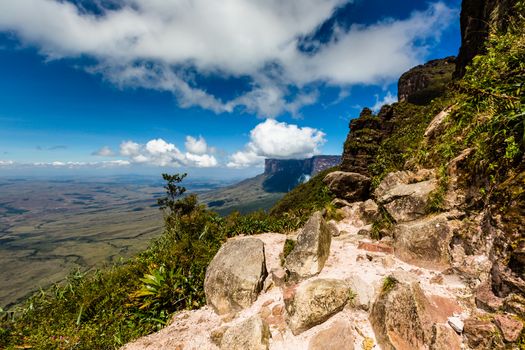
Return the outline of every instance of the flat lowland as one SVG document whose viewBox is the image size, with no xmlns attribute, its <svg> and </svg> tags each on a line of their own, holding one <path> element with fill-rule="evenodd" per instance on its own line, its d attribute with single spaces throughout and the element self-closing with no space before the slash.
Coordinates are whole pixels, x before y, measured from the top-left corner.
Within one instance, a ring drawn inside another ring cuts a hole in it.
<svg viewBox="0 0 525 350">
<path fill-rule="evenodd" d="M 144 249 L 152 239 L 161 233 L 163 222 L 161 213 L 156 205 L 156 198 L 163 194 L 162 182 L 151 179 L 131 178 L 65 179 L 18 179 L 0 178 L 0 307 L 9 306 L 19 301 L 30 293 L 62 280 L 72 271 L 78 268 L 84 271 L 116 262 L 120 259 L 129 257 Z M 193 187 L 197 191 L 214 189 L 218 184 L 195 183 Z"/>
</svg>

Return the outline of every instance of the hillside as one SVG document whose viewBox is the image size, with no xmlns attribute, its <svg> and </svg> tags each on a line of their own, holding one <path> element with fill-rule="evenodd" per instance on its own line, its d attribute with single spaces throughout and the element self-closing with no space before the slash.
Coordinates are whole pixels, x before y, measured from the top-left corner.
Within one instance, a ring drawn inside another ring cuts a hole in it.
<svg viewBox="0 0 525 350">
<path fill-rule="evenodd" d="M 266 159 L 264 173 L 252 178 L 244 180 L 236 184 L 212 191 L 199 194 L 199 200 L 209 208 L 222 215 L 226 215 L 232 212 L 238 211 L 243 214 L 253 212 L 259 210 L 270 210 L 284 195 L 320 172 L 339 164 L 341 160 L 341 156 L 332 156 L 322 155 L 304 159 Z"/>
<path fill-rule="evenodd" d="M 0 347 L 66 348 L 181 349 L 472 349 L 524 349 L 525 310 L 525 93 L 525 3 L 500 0 L 464 0 L 461 15 L 462 46 L 453 68 L 451 57 L 414 68 L 400 79 L 401 101 L 384 107 L 376 114 L 366 107 L 358 118 L 351 121 L 340 168 L 324 170 L 284 196 L 269 213 L 221 216 L 199 205 L 193 196 L 176 201 L 177 181 L 168 184 L 164 235 L 145 252 L 123 264 L 91 276 L 71 277 L 65 286 L 31 298 L 25 308 L 7 316 L 1 325 Z M 265 178 L 259 177 L 256 183 L 264 186 Z"/>
</svg>

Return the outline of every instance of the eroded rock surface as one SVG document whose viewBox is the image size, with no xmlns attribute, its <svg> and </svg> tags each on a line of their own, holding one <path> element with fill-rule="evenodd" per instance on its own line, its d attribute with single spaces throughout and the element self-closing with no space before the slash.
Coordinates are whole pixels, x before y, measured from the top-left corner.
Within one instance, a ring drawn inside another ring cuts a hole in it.
<svg viewBox="0 0 525 350">
<path fill-rule="evenodd" d="M 228 329 L 222 337 L 220 349 L 223 350 L 266 350 L 269 346 L 269 340 L 270 334 L 268 325 L 263 322 L 261 318 L 257 316 L 254 316 Z"/>
<path fill-rule="evenodd" d="M 364 200 L 368 195 L 371 182 L 370 178 L 361 174 L 352 172 L 335 171 L 328 174 L 323 181 L 327 186 L 337 197 L 350 202 Z"/>
<path fill-rule="evenodd" d="M 288 272 L 291 280 L 298 280 L 310 277 L 319 273 L 324 266 L 329 254 L 332 234 L 323 217 L 320 212 L 315 212 L 297 236 L 297 241 L 291 253 L 286 257 L 285 268 Z"/>
<path fill-rule="evenodd" d="M 330 279 L 316 279 L 304 282 L 296 288 L 292 296 L 285 300 L 287 312 L 289 316 L 288 323 L 292 333 L 296 335 L 305 331 L 325 321 L 337 312 L 341 311 L 348 301 L 349 295 L 349 291 L 348 284 L 342 280 Z"/>
<path fill-rule="evenodd" d="M 221 315 L 239 311 L 250 306 L 256 299 L 263 286 L 264 280 L 268 274 L 266 264 L 263 242 L 257 238 L 248 237 L 230 240 L 223 244 L 221 248 L 209 265 L 206 274 L 204 285 L 207 302 L 217 313 Z"/>
</svg>

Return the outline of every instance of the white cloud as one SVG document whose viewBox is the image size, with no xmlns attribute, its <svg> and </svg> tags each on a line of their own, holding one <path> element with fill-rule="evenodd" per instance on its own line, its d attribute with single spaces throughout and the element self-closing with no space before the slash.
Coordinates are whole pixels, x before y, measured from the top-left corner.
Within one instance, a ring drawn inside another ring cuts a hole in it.
<svg viewBox="0 0 525 350">
<path fill-rule="evenodd" d="M 115 156 L 115 154 L 112 149 L 107 146 L 103 146 L 103 147 L 96 151 L 91 154 L 95 156 L 110 157 Z"/>
<path fill-rule="evenodd" d="M 371 108 L 372 111 L 377 112 L 381 109 L 382 106 L 392 104 L 398 101 L 397 95 L 392 95 L 390 91 L 388 91 L 386 95 L 380 101 L 379 95 L 375 95 L 376 103 Z"/>
<path fill-rule="evenodd" d="M 43 55 L 51 59 L 87 55 L 99 62 L 89 71 L 101 74 L 107 79 L 120 86 L 138 86 L 174 93 L 182 107 L 199 106 L 217 113 L 230 112 L 238 108 L 267 117 L 274 117 L 286 111 L 297 115 L 302 106 L 316 102 L 317 94 L 303 91 L 304 86 L 320 82 L 345 87 L 354 84 L 382 84 L 393 81 L 405 70 L 424 60 L 428 47 L 450 23 L 456 13 L 441 2 L 433 3 L 426 11 L 415 12 L 405 20 L 386 20 L 370 25 L 353 25 L 348 30 L 337 27 L 329 43 L 310 43 L 318 50 L 307 54 L 298 49 L 301 38 L 313 32 L 332 15 L 335 9 L 351 0 L 225 0 L 221 1 L 199 0 L 121 0 L 122 7 L 96 16 L 80 11 L 69 2 L 53 0 L 0 1 L 0 31 L 13 31 L 24 43 L 37 46 Z M 224 101 L 194 83 L 192 72 L 204 75 L 218 75 L 222 77 L 250 77 L 252 89 L 235 98 Z M 298 87 L 299 93 L 289 89 L 290 85 Z"/>
<path fill-rule="evenodd" d="M 191 136 L 187 136 L 186 138 L 185 147 L 187 151 L 197 155 L 202 155 L 208 152 L 209 152 L 208 147 L 208 146 L 205 139 L 201 136 L 197 139 Z"/>
<path fill-rule="evenodd" d="M 0 160 L 0 167 L 5 167 L 9 166 L 14 165 L 14 162 L 9 160 Z"/>
<path fill-rule="evenodd" d="M 293 158 L 307 158 L 320 153 L 320 148 L 325 142 L 325 134 L 317 129 L 306 127 L 300 127 L 282 122 L 278 122 L 272 119 L 267 119 L 266 121 L 257 125 L 250 133 L 250 141 L 246 146 L 244 150 L 236 152 L 230 157 L 230 161 L 226 166 L 237 168 L 252 166 L 260 166 L 265 158 L 280 158 L 284 159 Z"/>
<path fill-rule="evenodd" d="M 186 152 L 182 152 L 176 145 L 168 142 L 160 138 L 151 140 L 142 145 L 133 141 L 125 141 L 120 144 L 120 154 L 129 158 L 132 163 L 140 163 L 158 166 L 167 166 L 178 167 L 182 166 L 197 167 L 214 167 L 218 165 L 218 162 L 214 156 L 206 153 L 214 150 L 208 147 L 206 141 L 202 136 L 198 139 L 188 136 L 185 144 L 186 148 Z"/>
<path fill-rule="evenodd" d="M 110 160 L 112 161 L 90 162 L 84 162 L 62 161 L 45 162 L 23 163 L 9 161 L 4 164 L 11 166 L 18 168 L 29 168 L 33 167 L 44 168 L 74 169 L 97 168 L 106 168 L 125 167 L 131 164 L 128 160 Z M 0 161 L 0 166 L 2 166 L 2 161 Z"/>
</svg>

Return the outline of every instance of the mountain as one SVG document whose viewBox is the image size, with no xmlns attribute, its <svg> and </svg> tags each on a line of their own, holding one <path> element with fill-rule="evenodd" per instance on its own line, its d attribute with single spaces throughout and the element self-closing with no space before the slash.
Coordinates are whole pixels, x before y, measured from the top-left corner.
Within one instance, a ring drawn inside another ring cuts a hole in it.
<svg viewBox="0 0 525 350">
<path fill-rule="evenodd" d="M 258 210 L 268 210 L 289 191 L 293 189 L 298 185 L 307 181 L 313 176 L 324 170 L 337 166 L 341 160 L 341 156 L 331 155 L 321 155 L 305 159 L 266 159 L 264 173 L 252 178 L 244 180 L 236 184 L 220 189 L 199 194 L 199 198 L 201 202 L 206 204 L 209 208 L 223 215 L 235 211 L 246 213 Z"/>
</svg>

